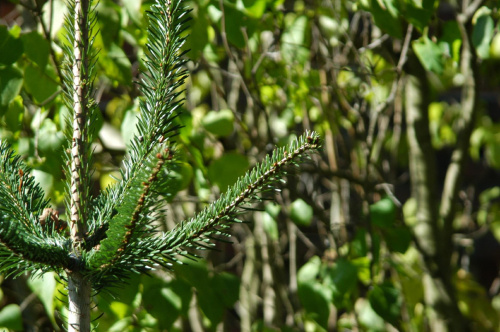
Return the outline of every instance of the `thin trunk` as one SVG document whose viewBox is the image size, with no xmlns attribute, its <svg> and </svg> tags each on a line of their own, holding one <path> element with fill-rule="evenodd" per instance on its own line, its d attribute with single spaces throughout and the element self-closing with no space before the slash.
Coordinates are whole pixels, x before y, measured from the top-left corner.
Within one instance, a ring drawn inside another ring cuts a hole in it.
<svg viewBox="0 0 500 332">
<path fill-rule="evenodd" d="M 449 257 L 442 250 L 443 246 L 452 242 L 447 238 L 452 234 L 444 233 L 438 222 L 439 218 L 438 197 L 436 188 L 437 180 L 435 169 L 436 164 L 429 131 L 428 106 L 429 91 L 424 69 L 418 65 L 418 60 L 414 59 L 413 64 L 419 66 L 411 71 L 416 76 L 408 75 L 405 90 L 407 131 L 409 148 L 410 175 L 412 186 L 412 195 L 417 205 L 417 224 L 414 229 L 414 234 L 417 246 L 423 257 L 426 270 L 423 278 L 425 293 L 425 301 L 429 310 L 429 323 L 432 331 L 467 331 L 467 325 L 457 305 L 451 278 Z"/>
<path fill-rule="evenodd" d="M 68 296 L 69 304 L 68 327 L 68 331 L 74 331 L 85 332 L 90 331 L 90 309 L 91 305 L 90 301 L 91 297 L 91 286 L 87 279 L 86 281 L 83 276 L 77 272 L 69 274 L 68 283 Z"/>
<path fill-rule="evenodd" d="M 459 190 L 462 184 L 464 165 L 467 157 L 470 144 L 470 137 L 473 130 L 477 104 L 475 60 L 474 52 L 471 48 L 471 43 L 468 32 L 465 25 L 465 17 L 462 15 L 457 19 L 462 39 L 462 45 L 460 69 L 464 79 L 464 83 L 461 90 L 461 110 L 460 117 L 455 126 L 457 133 L 457 139 L 456 146 L 452 154 L 450 163 L 446 174 L 440 208 L 440 216 L 443 226 L 443 231 L 449 241 L 443 249 L 448 260 L 450 259 L 453 251 L 452 235 L 453 229 L 453 221 L 455 218 L 456 210 L 455 206 L 458 198 Z"/>
<path fill-rule="evenodd" d="M 88 91 L 89 85 L 88 64 L 89 33 L 88 29 L 89 13 L 89 0 L 75 0 L 74 45 L 73 44 L 74 60 L 72 71 L 73 75 L 73 135 L 71 151 L 71 194 L 70 206 L 71 236 L 74 254 L 79 258 L 81 254 L 80 246 L 86 232 L 85 206 L 86 202 L 86 190 L 83 186 L 86 176 L 86 150 L 85 134 L 88 109 Z M 70 271 L 68 275 L 68 295 L 69 303 L 68 332 L 85 332 L 90 331 L 90 312 L 91 286 L 89 281 L 77 271 Z"/>
<path fill-rule="evenodd" d="M 239 295 L 239 300 L 240 304 L 239 311 L 239 315 L 241 319 L 240 327 L 242 332 L 248 332 L 252 331 L 252 325 L 255 319 L 259 300 L 257 296 L 260 285 L 260 281 L 257 274 L 256 267 L 256 260 L 257 256 L 256 247 L 256 240 L 252 233 L 248 230 L 245 242 L 245 249 L 246 257 L 242 273 Z"/>
</svg>

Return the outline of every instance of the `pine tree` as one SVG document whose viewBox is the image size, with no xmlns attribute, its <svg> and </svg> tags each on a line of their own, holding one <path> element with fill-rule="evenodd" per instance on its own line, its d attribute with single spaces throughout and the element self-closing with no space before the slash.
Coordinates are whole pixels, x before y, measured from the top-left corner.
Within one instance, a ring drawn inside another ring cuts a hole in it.
<svg viewBox="0 0 500 332">
<path fill-rule="evenodd" d="M 163 196 L 170 184 L 171 178 L 163 175 L 176 160 L 176 147 L 172 140 L 178 129 L 174 122 L 182 104 L 183 85 L 187 76 L 185 53 L 182 48 L 186 40 L 185 33 L 189 11 L 181 1 L 156 1 L 147 14 L 149 19 L 146 67 L 138 84 L 143 96 L 140 100 L 141 115 L 137 125 L 137 133 L 131 141 L 121 172 L 119 182 L 96 197 L 91 196 L 92 153 L 91 144 L 96 133 L 94 126 L 98 108 L 93 98 L 93 80 L 97 53 L 93 46 L 96 2 L 91 0 L 70 0 L 65 24 L 66 40 L 64 46 L 65 62 L 63 70 L 65 101 L 72 114 L 67 126 L 66 171 L 65 222 L 50 205 L 41 188 L 30 174 L 30 170 L 4 141 L 0 145 L 0 273 L 16 276 L 26 273 L 37 275 L 54 270 L 67 283 L 69 307 L 68 331 L 90 331 L 91 294 L 123 281 L 132 273 L 142 273 L 159 266 L 169 268 L 181 257 L 197 258 L 195 250 L 211 248 L 217 240 L 229 236 L 228 229 L 232 223 L 238 222 L 243 206 L 256 201 L 262 191 L 272 190 L 285 174 L 285 167 L 295 162 L 308 151 L 319 148 L 319 136 L 313 132 L 306 133 L 286 147 L 279 148 L 243 176 L 214 202 L 193 218 L 180 223 L 171 231 L 162 234 L 155 227 L 155 221 L 163 217 Z M 69 226 L 69 236 L 61 231 L 66 222 Z"/>
</svg>

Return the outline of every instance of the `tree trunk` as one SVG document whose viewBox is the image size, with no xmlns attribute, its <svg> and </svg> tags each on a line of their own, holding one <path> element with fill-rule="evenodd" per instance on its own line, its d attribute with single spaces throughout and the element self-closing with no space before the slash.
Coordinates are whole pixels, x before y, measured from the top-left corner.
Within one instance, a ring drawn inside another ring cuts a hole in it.
<svg viewBox="0 0 500 332">
<path fill-rule="evenodd" d="M 430 312 L 429 316 L 430 331 L 464 331 L 468 330 L 466 322 L 457 305 L 451 274 L 449 257 L 443 247 L 451 244 L 451 233 L 443 231 L 439 223 L 439 200 L 436 187 L 437 179 L 435 170 L 436 164 L 429 129 L 428 109 L 429 85 L 425 76 L 425 70 L 420 66 L 412 72 L 420 74 L 407 76 L 405 90 L 407 131 L 409 148 L 410 175 L 412 187 L 412 195 L 417 205 L 417 224 L 414 228 L 414 235 L 417 246 L 424 259 L 425 273 L 423 278 L 425 302 Z M 417 64 L 418 60 L 414 59 L 413 64 Z"/>
<path fill-rule="evenodd" d="M 77 272 L 73 272 L 68 275 L 68 295 L 69 303 L 68 326 L 68 332 L 90 332 L 90 318 L 91 286 L 90 282 Z"/>
</svg>

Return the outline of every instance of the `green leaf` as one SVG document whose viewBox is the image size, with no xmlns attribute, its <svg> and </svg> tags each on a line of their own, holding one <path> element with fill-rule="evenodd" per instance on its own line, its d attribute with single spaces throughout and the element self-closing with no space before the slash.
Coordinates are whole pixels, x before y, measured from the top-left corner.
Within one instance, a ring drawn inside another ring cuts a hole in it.
<svg viewBox="0 0 500 332">
<path fill-rule="evenodd" d="M 64 134 L 60 131 L 58 129 L 55 123 L 51 119 L 47 118 L 43 120 L 43 121 L 39 129 L 39 136 L 43 138 L 39 140 L 38 145 L 39 150 L 44 154 L 55 153 L 60 153 L 64 142 Z"/>
<path fill-rule="evenodd" d="M 177 277 L 181 278 L 197 289 L 205 289 L 210 287 L 209 280 L 209 276 L 207 268 L 207 263 L 201 259 L 197 261 L 190 261 L 189 264 L 184 264 L 176 266 L 175 271 Z"/>
<path fill-rule="evenodd" d="M 460 59 L 460 49 L 462 44 L 462 40 L 461 35 L 457 21 L 446 21 L 443 25 L 443 32 L 440 41 L 446 43 L 448 50 L 449 55 L 451 56 L 454 61 L 458 63 Z"/>
<path fill-rule="evenodd" d="M 435 10 L 435 0 L 424 0 L 422 1 L 399 1 L 399 5 L 402 7 L 401 12 L 403 13 L 402 17 L 406 20 L 414 25 L 418 30 L 422 32 L 424 28 L 428 26 L 429 22 L 433 15 Z"/>
<path fill-rule="evenodd" d="M 412 235 L 409 229 L 402 227 L 389 227 L 384 230 L 384 237 L 387 245 L 390 251 L 402 253 L 406 252 L 412 240 Z"/>
<path fill-rule="evenodd" d="M 127 56 L 121 47 L 114 43 L 110 43 L 107 53 L 104 50 L 99 58 L 99 63 L 104 70 L 107 76 L 111 79 L 115 80 L 114 84 L 117 85 L 117 83 L 127 85 L 131 85 L 132 79 L 131 68 L 131 64 Z"/>
<path fill-rule="evenodd" d="M 0 68 L 0 115 L 3 114 L 10 103 L 19 93 L 21 89 L 23 82 L 23 76 L 21 72 L 17 69 L 12 67 L 6 67 L 4 68 Z"/>
<path fill-rule="evenodd" d="M 169 330 L 174 322 L 178 319 L 180 312 L 180 308 L 181 298 L 169 288 L 157 283 L 145 288 L 142 296 L 143 300 L 144 309 L 148 311 L 151 315 L 157 319 L 159 328 Z"/>
<path fill-rule="evenodd" d="M 137 133 L 137 124 L 139 119 L 138 118 L 139 113 L 135 110 L 131 109 L 126 112 L 122 121 L 120 130 L 123 140 L 126 145 L 130 145 L 129 144 L 132 139 Z"/>
<path fill-rule="evenodd" d="M 39 129 L 38 149 L 41 156 L 44 157 L 44 162 L 40 168 L 42 170 L 49 173 L 58 178 L 61 174 L 61 169 L 63 153 L 63 147 L 65 140 L 63 132 L 59 130 L 54 122 L 50 119 L 46 118 L 43 121 Z"/>
<path fill-rule="evenodd" d="M 321 259 L 317 256 L 313 256 L 313 257 L 309 259 L 309 261 L 300 268 L 297 274 L 297 279 L 298 283 L 307 283 L 311 281 L 316 279 L 320 271 L 321 265 Z"/>
<path fill-rule="evenodd" d="M 315 281 L 304 283 L 300 283 L 298 286 L 298 296 L 303 307 L 306 311 L 306 315 L 307 317 L 315 320 L 319 325 L 325 329 L 328 329 L 328 321 L 330 310 L 330 299 L 329 295 L 330 291 L 328 287 Z"/>
<path fill-rule="evenodd" d="M 266 204 L 265 207 L 265 211 L 271 216 L 276 219 L 278 216 L 281 210 L 281 206 L 275 203 L 269 202 L 271 203 Z"/>
<path fill-rule="evenodd" d="M 263 227 L 266 232 L 270 237 L 273 240 L 278 240 L 279 236 L 279 232 L 277 222 L 273 216 L 272 216 L 267 212 L 263 212 L 262 215 L 262 221 Z"/>
<path fill-rule="evenodd" d="M 9 105 L 7 111 L 5 115 L 5 122 L 10 131 L 16 132 L 22 129 L 23 125 L 22 121 L 24 114 L 24 108 L 23 101 L 22 97 L 18 95 L 12 101 Z"/>
<path fill-rule="evenodd" d="M 385 284 L 383 285 L 375 285 L 372 289 L 368 294 L 368 298 L 371 306 L 376 313 L 391 324 L 396 325 L 401 319 L 401 298 L 399 290 L 390 284 Z"/>
<path fill-rule="evenodd" d="M 0 312 L 0 326 L 8 329 L 17 330 L 23 330 L 23 323 L 21 311 L 19 305 L 15 304 L 7 304 Z"/>
<path fill-rule="evenodd" d="M 168 192 L 162 194 L 168 202 L 175 198 L 176 194 L 180 191 L 184 189 L 190 184 L 193 177 L 193 170 L 192 166 L 188 163 L 184 162 L 179 162 L 171 165 L 167 172 L 166 176 L 170 178 Z"/>
<path fill-rule="evenodd" d="M 141 21 L 141 0 L 123 0 L 122 2 L 130 19 L 138 26 L 142 26 Z"/>
<path fill-rule="evenodd" d="M 477 11 L 475 16 L 473 20 L 474 24 L 472 35 L 472 43 L 476 50 L 478 57 L 485 59 L 489 58 L 490 52 L 490 47 L 491 41 L 493 37 L 494 31 L 494 22 L 490 14 L 491 10 L 483 6 Z"/>
<path fill-rule="evenodd" d="M 99 48 L 102 46 L 107 49 L 109 49 L 112 43 L 116 43 L 118 40 L 118 36 L 120 28 L 120 17 L 121 7 L 117 5 L 110 1 L 100 1 L 97 9 L 99 14 L 98 17 L 98 25 L 99 35 L 101 36 L 103 45 L 99 45 L 100 41 L 96 40 L 97 42 L 96 47 Z"/>
<path fill-rule="evenodd" d="M 258 19 L 261 18 L 265 11 L 266 7 L 266 0 L 242 0 L 242 2 L 245 8 L 245 12 L 250 16 Z"/>
<path fill-rule="evenodd" d="M 198 261 L 196 262 L 190 262 L 189 265 L 184 265 L 176 267 L 176 274 L 188 282 L 193 287 L 197 290 L 198 303 L 203 312 L 209 320 L 212 327 L 214 327 L 222 320 L 226 309 L 232 307 L 239 297 L 239 279 L 234 275 L 227 273 L 222 273 L 209 276 L 205 261 Z"/>
<path fill-rule="evenodd" d="M 209 42 L 208 30 L 207 27 L 209 27 L 210 23 L 208 19 L 207 7 L 200 4 L 198 4 L 193 13 L 194 18 L 190 25 L 190 38 L 187 39 L 185 48 L 190 50 L 190 56 L 194 62 L 199 59 L 203 52 L 203 51 Z"/>
<path fill-rule="evenodd" d="M 426 70 L 431 71 L 439 75 L 443 74 L 445 63 L 444 50 L 438 45 L 432 41 L 426 36 L 424 36 L 412 42 L 412 47 L 423 66 Z"/>
<path fill-rule="evenodd" d="M 356 230 L 356 232 L 350 244 L 350 250 L 352 257 L 363 257 L 367 255 L 368 250 L 368 246 L 366 242 L 366 229 L 361 227 Z"/>
<path fill-rule="evenodd" d="M 43 190 L 46 194 L 47 195 L 51 192 L 54 185 L 54 176 L 51 174 L 41 170 L 35 169 L 32 171 L 32 175 Z"/>
<path fill-rule="evenodd" d="M 24 45 L 25 52 L 28 58 L 35 63 L 41 68 L 44 69 L 48 62 L 50 50 L 50 46 L 47 40 L 43 37 L 36 31 L 32 31 L 32 32 L 22 35 L 21 39 Z"/>
<path fill-rule="evenodd" d="M 30 64 L 25 68 L 24 79 L 24 85 L 27 91 L 33 96 L 34 100 L 38 103 L 43 103 L 57 91 L 59 87 L 52 67 L 42 68 L 37 67 Z"/>
<path fill-rule="evenodd" d="M 23 44 L 21 40 L 13 36 L 8 30 L 6 26 L 0 24 L 0 65 L 3 65 L 7 66 L 12 64 L 17 61 L 23 52 Z"/>
<path fill-rule="evenodd" d="M 372 223 L 380 227 L 391 227 L 394 225 L 396 218 L 396 206 L 392 200 L 387 197 L 385 197 L 370 206 L 370 215 Z"/>
<path fill-rule="evenodd" d="M 213 287 L 218 298 L 224 304 L 226 308 L 231 308 L 236 302 L 239 298 L 240 279 L 236 275 L 229 273 L 225 272 L 221 272 L 214 275 L 212 281 Z"/>
<path fill-rule="evenodd" d="M 332 291 L 332 299 L 334 304 L 338 307 L 342 307 L 344 303 L 344 296 L 350 292 L 356 287 L 358 280 L 358 271 L 356 266 L 351 262 L 345 259 L 341 258 L 336 261 L 334 267 L 327 267 L 325 270 L 325 274 L 324 278 L 325 284 L 329 286 Z"/>
<path fill-rule="evenodd" d="M 202 124 L 206 130 L 217 136 L 225 137 L 230 135 L 234 129 L 234 115 L 232 111 L 227 109 L 217 111 L 211 111 L 206 114 L 202 120 Z"/>
<path fill-rule="evenodd" d="M 490 57 L 496 60 L 500 59 L 500 34 L 495 34 L 491 42 L 490 49 Z"/>
<path fill-rule="evenodd" d="M 303 307 L 307 311 L 307 316 L 319 323 L 322 327 L 327 328 L 327 324 L 329 315 L 331 298 L 331 289 L 326 285 L 321 284 L 317 278 L 322 267 L 321 260 L 318 256 L 314 256 L 305 264 L 300 268 L 297 275 L 298 289 L 298 295 Z"/>
<path fill-rule="evenodd" d="M 229 5 L 224 6 L 225 17 L 225 31 L 229 42 L 239 48 L 242 48 L 246 46 L 246 38 L 250 39 L 252 36 L 258 25 L 257 21 L 253 18 L 246 15 L 241 11 Z M 246 36 L 243 35 L 243 29 L 245 32 Z"/>
<path fill-rule="evenodd" d="M 363 8 L 370 12 L 374 19 L 376 25 L 385 32 L 396 38 L 400 39 L 403 36 L 400 18 L 400 13 L 397 7 L 397 2 L 394 0 L 369 0 L 365 2 L 362 2 Z M 382 3 L 383 7 L 380 7 Z"/>
<path fill-rule="evenodd" d="M 230 152 L 225 154 L 220 158 L 216 160 L 209 166 L 208 171 L 208 179 L 213 183 L 217 184 L 222 191 L 226 191 L 229 186 L 235 183 L 237 179 L 245 173 L 249 166 L 249 163 L 246 157 L 240 154 L 234 152 Z"/>
<path fill-rule="evenodd" d="M 359 322 L 362 327 L 368 331 L 373 332 L 386 332 L 387 330 L 384 320 L 376 313 L 370 304 L 370 302 L 363 298 L 360 298 L 356 301 L 355 308 Z"/>
<path fill-rule="evenodd" d="M 418 221 L 416 217 L 417 213 L 417 204 L 416 199 L 412 197 L 413 198 L 410 198 L 404 203 L 403 208 L 403 212 L 405 224 L 410 227 L 414 227 L 418 225 Z"/>
<path fill-rule="evenodd" d="M 313 210 L 311 206 L 307 204 L 303 199 L 297 199 L 291 204 L 290 217 L 294 223 L 300 226 L 308 226 L 311 224 L 313 215 Z"/>
</svg>

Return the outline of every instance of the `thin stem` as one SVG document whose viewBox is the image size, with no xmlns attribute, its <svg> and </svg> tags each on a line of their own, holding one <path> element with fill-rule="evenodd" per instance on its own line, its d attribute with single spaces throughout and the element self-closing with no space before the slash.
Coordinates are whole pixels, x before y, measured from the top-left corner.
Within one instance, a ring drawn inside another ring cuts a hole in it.
<svg viewBox="0 0 500 332">
<path fill-rule="evenodd" d="M 84 169 L 83 165 L 85 153 L 84 149 L 85 125 L 88 111 L 87 108 L 88 71 L 84 69 L 88 67 L 87 55 L 88 37 L 89 32 L 87 28 L 89 0 L 75 0 L 75 18 L 74 27 L 75 35 L 73 47 L 74 52 L 73 75 L 73 104 L 74 108 L 73 123 L 73 133 L 71 153 L 71 198 L 70 205 L 71 233 L 72 239 L 75 244 L 82 241 L 86 232 L 86 226 L 83 213 L 82 205 L 85 201 L 85 191 L 82 187 L 83 182 L 82 179 Z"/>
<path fill-rule="evenodd" d="M 90 313 L 91 285 L 80 273 L 72 273 L 70 278 L 68 280 L 68 294 L 69 304 L 68 327 L 68 332 L 90 332 Z"/>
</svg>

